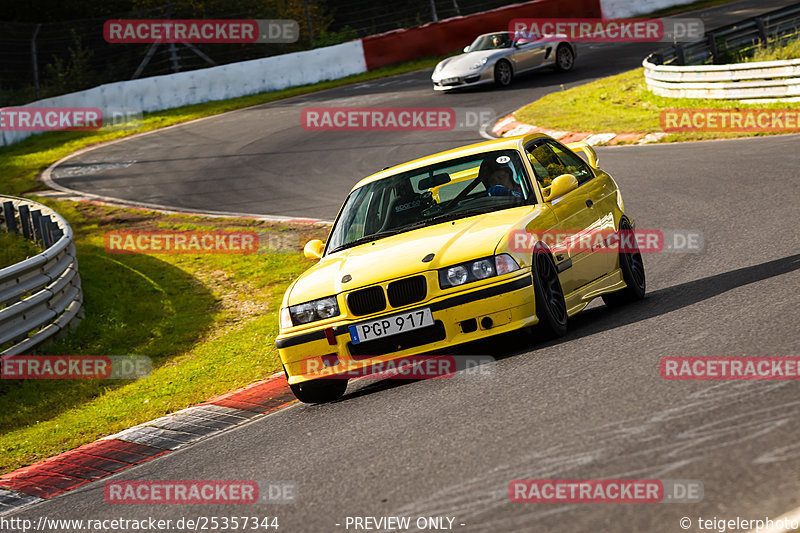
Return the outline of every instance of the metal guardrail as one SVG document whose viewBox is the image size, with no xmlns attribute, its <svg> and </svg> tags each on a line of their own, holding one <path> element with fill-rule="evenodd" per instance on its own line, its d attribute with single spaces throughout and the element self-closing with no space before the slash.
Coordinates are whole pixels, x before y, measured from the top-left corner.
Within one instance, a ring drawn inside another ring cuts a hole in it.
<svg viewBox="0 0 800 533">
<path fill-rule="evenodd" d="M 686 43 L 679 43 L 651 54 L 645 61 L 655 66 L 662 65 L 680 66 L 712 64 L 726 64 L 731 62 L 733 53 L 746 52 L 759 47 L 763 42 L 780 43 L 800 36 L 800 3 L 793 5 L 707 32 L 704 38 Z"/>
<path fill-rule="evenodd" d="M 726 63 L 732 60 L 734 55 L 752 50 L 766 43 L 780 43 L 800 37 L 800 3 L 708 32 L 703 39 L 676 45 L 653 53 L 643 61 L 646 82 L 650 91 L 659 96 L 675 98 L 722 99 L 743 100 L 749 103 L 779 100 L 784 101 L 800 101 L 800 59 L 795 60 L 726 64 L 706 64 L 711 63 Z"/>
<path fill-rule="evenodd" d="M 26 238 L 40 242 L 46 248 L 42 253 L 0 270 L 0 355 L 14 355 L 28 353 L 39 344 L 80 321 L 83 315 L 82 306 L 83 299 L 72 230 L 68 223 L 58 213 L 43 205 L 26 199 L 0 195 L 0 230 L 18 233 Z"/>
<path fill-rule="evenodd" d="M 653 65 L 646 59 L 643 64 L 645 68 L 645 77 L 649 90 L 659 96 L 678 98 L 754 100 L 760 101 L 778 99 L 784 101 L 793 101 L 800 100 L 800 59 L 793 60 L 746 63 L 727 65 L 707 65 L 691 67 Z"/>
</svg>

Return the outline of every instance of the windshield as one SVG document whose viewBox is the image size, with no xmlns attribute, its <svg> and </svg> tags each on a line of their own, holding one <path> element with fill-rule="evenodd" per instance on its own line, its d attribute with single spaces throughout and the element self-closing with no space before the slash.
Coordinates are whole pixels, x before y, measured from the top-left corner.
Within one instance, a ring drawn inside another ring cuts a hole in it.
<svg viewBox="0 0 800 533">
<path fill-rule="evenodd" d="M 353 191 L 347 199 L 333 227 L 327 247 L 328 253 L 413 229 L 456 219 L 527 204 L 535 203 L 535 197 L 519 154 L 516 150 L 500 150 L 459 158 L 399 174 L 369 183 Z"/>
<path fill-rule="evenodd" d="M 499 32 L 497 33 L 481 35 L 468 47 L 468 52 L 487 50 L 510 48 L 512 45 L 512 35 L 508 32 Z"/>
</svg>

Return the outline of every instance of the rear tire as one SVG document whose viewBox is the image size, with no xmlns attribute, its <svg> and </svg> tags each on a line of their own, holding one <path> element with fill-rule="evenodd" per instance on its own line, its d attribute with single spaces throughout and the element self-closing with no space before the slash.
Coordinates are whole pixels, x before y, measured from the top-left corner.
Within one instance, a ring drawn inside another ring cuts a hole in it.
<svg viewBox="0 0 800 533">
<path fill-rule="evenodd" d="M 546 248 L 537 248 L 533 255 L 533 267 L 532 272 L 536 311 L 539 323 L 534 333 L 540 338 L 549 339 L 564 336 L 567 331 L 568 316 L 563 291 L 551 253 Z"/>
<path fill-rule="evenodd" d="M 494 71 L 495 84 L 501 87 L 506 87 L 511 84 L 513 77 L 513 71 L 510 63 L 505 60 L 499 60 L 495 66 Z"/>
<path fill-rule="evenodd" d="M 622 238 L 620 244 L 619 263 L 626 286 L 623 290 L 601 296 L 608 307 L 617 307 L 644 299 L 646 289 L 646 277 L 642 257 L 635 238 L 626 238 L 624 247 L 628 252 L 622 252 Z M 626 231 L 633 237 L 633 229 L 628 219 L 624 218 L 619 223 L 619 231 L 622 236 Z"/>
<path fill-rule="evenodd" d="M 342 397 L 347 387 L 348 379 L 319 379 L 296 384 L 290 386 L 291 391 L 300 402 L 312 404 L 326 403 L 334 401 Z"/>
</svg>

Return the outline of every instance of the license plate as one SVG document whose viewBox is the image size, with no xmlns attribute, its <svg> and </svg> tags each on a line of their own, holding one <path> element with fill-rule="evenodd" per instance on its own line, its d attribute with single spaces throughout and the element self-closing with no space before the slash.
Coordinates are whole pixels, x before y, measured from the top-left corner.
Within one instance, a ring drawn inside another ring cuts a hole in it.
<svg viewBox="0 0 800 533">
<path fill-rule="evenodd" d="M 367 341 L 390 336 L 434 325 L 434 320 L 430 309 L 426 308 L 390 316 L 375 320 L 354 325 L 349 327 L 352 342 L 356 344 Z"/>
<path fill-rule="evenodd" d="M 447 78 L 442 80 L 442 83 L 446 83 L 444 84 L 451 83 L 456 83 L 460 81 L 460 78 L 456 78 L 458 77 L 454 78 Z"/>
</svg>

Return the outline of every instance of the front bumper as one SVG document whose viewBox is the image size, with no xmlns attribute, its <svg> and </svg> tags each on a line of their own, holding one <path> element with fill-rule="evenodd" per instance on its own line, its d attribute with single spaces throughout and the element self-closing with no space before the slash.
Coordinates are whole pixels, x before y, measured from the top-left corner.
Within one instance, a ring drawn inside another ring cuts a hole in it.
<svg viewBox="0 0 800 533">
<path fill-rule="evenodd" d="M 461 344 L 514 330 L 537 323 L 530 269 L 524 269 L 512 278 L 445 296 L 441 296 L 404 308 L 391 310 L 355 319 L 344 320 L 333 325 L 297 334 L 278 335 L 276 345 L 291 385 L 321 377 L 347 373 L 375 364 L 413 355 L 437 352 Z M 434 320 L 434 326 L 391 336 L 379 340 L 353 344 L 348 329 L 350 325 L 425 308 L 431 309 Z M 487 329 L 480 323 L 485 316 L 491 318 L 492 326 Z M 325 335 L 325 329 L 333 327 L 333 345 Z M 473 318 L 475 329 L 470 328 Z"/>
<path fill-rule="evenodd" d="M 494 82 L 493 70 L 488 68 L 474 74 L 452 77 L 442 77 L 432 78 L 433 86 L 434 90 L 439 91 L 445 91 L 475 86 Z"/>
</svg>

